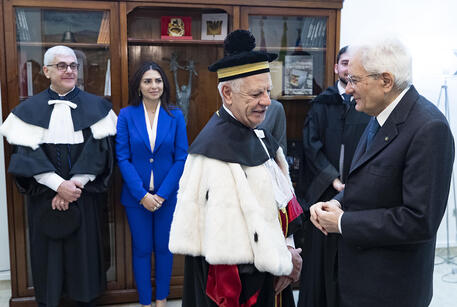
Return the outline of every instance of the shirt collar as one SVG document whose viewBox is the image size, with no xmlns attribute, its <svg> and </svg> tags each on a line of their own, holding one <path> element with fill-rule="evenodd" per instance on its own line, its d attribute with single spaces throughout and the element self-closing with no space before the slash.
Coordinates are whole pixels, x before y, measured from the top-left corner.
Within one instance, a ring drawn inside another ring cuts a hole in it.
<svg viewBox="0 0 457 307">
<path fill-rule="evenodd" d="M 52 85 L 50 85 L 51 90 L 55 92 L 55 93 L 59 95 L 59 97 L 64 97 L 75 89 L 75 87 L 74 87 L 69 91 L 63 94 L 60 94 L 55 91 L 52 87 Z"/>
<path fill-rule="evenodd" d="M 231 111 L 223 104 L 224 105 L 222 105 L 225 110 L 229 115 L 235 119 L 236 119 Z"/>
<path fill-rule="evenodd" d="M 346 90 L 345 87 L 343 87 L 343 84 L 339 79 L 337 82 L 337 87 L 339 94 L 343 100 L 343 104 L 344 102 L 344 98 L 343 93 L 344 95 Z M 351 101 L 353 100 L 353 96 L 351 96 Z"/>
<path fill-rule="evenodd" d="M 344 94 L 345 92 L 345 88 L 343 86 L 341 81 L 339 80 L 338 79 L 337 85 L 338 91 L 340 95 Z"/>
<path fill-rule="evenodd" d="M 408 87 L 402 91 L 381 113 L 376 116 L 376 118 L 380 126 L 384 126 L 383 125 L 386 121 L 394 109 L 398 104 L 403 97 L 409 89 L 411 87 Z"/>
</svg>

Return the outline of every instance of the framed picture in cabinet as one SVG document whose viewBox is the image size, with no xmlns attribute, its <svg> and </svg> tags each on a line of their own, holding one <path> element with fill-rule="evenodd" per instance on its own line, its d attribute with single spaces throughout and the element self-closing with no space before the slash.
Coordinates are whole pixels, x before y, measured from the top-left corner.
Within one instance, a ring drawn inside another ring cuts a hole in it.
<svg viewBox="0 0 457 307">
<path fill-rule="evenodd" d="M 202 25 L 201 40 L 224 40 L 227 34 L 228 24 L 228 19 L 227 14 L 222 13 L 218 14 L 202 14 Z"/>
<path fill-rule="evenodd" d="M 285 58 L 284 81 L 284 95 L 311 95 L 313 91 L 313 60 L 312 56 L 308 55 L 286 55 Z"/>
</svg>

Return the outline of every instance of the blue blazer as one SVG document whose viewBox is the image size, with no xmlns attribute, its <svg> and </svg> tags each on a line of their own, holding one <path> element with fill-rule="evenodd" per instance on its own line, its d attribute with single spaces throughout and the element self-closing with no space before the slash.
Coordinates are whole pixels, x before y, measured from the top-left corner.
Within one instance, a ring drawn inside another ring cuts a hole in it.
<svg viewBox="0 0 457 307">
<path fill-rule="evenodd" d="M 117 121 L 116 152 L 117 161 L 124 180 L 121 196 L 121 201 L 124 206 L 139 206 L 139 202 L 149 190 L 151 170 L 153 170 L 154 180 L 154 193 L 162 197 L 167 201 L 175 202 L 180 178 L 182 174 L 187 154 L 188 145 L 185 121 L 181 111 L 175 108 L 170 110 L 172 117 L 160 106 L 157 128 L 157 133 L 154 150 L 151 150 L 144 112 L 144 108 L 141 104 L 137 106 L 129 106 L 121 110 Z"/>
</svg>

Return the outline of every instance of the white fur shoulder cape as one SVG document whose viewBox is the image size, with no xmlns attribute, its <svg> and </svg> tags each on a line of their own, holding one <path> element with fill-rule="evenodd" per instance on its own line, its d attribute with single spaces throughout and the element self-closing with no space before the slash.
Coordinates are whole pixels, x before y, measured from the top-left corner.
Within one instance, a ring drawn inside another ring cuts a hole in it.
<svg viewBox="0 0 457 307">
<path fill-rule="evenodd" d="M 229 163 L 199 155 L 190 154 L 187 159 L 183 174 L 181 178 L 177 204 L 171 228 L 169 248 L 173 253 L 204 257 L 209 264 L 239 264 L 252 263 L 260 271 L 265 271 L 278 276 L 291 274 L 292 264 L 291 255 L 287 248 L 278 217 L 278 210 L 274 199 L 271 176 L 264 165 L 247 167 L 234 163 Z M 283 171 L 287 174 L 287 164 L 281 149 L 279 149 L 276 160 Z"/>
<path fill-rule="evenodd" d="M 29 147 L 34 150 L 38 148 L 41 143 L 46 143 L 47 129 L 27 123 L 19 118 L 14 113 L 10 113 L 6 120 L 0 127 L 0 134 L 6 137 L 9 144 Z M 117 115 L 111 109 L 108 114 L 97 122 L 90 126 L 91 131 L 95 139 L 100 139 L 109 136 L 114 136 L 116 132 Z M 68 139 L 75 139 L 71 134 Z M 69 141 L 67 143 L 73 143 L 75 142 Z M 72 127 L 72 123 L 68 124 Z"/>
</svg>

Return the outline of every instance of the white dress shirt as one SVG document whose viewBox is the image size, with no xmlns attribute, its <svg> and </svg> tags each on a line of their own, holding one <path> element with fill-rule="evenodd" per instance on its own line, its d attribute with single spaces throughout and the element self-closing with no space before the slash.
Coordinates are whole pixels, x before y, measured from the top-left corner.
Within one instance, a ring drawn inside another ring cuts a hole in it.
<svg viewBox="0 0 457 307">
<path fill-rule="evenodd" d="M 160 107 L 160 100 L 156 107 L 156 109 L 154 115 L 154 120 L 152 126 L 151 126 L 147 110 L 144 103 L 143 104 L 144 111 L 147 130 L 148 135 L 150 144 L 151 152 L 155 151 L 154 150 L 156 137 L 157 135 L 157 128 L 158 118 Z M 153 172 L 151 168 L 150 182 L 149 187 L 149 191 L 153 191 L 154 189 L 154 181 Z"/>
</svg>

